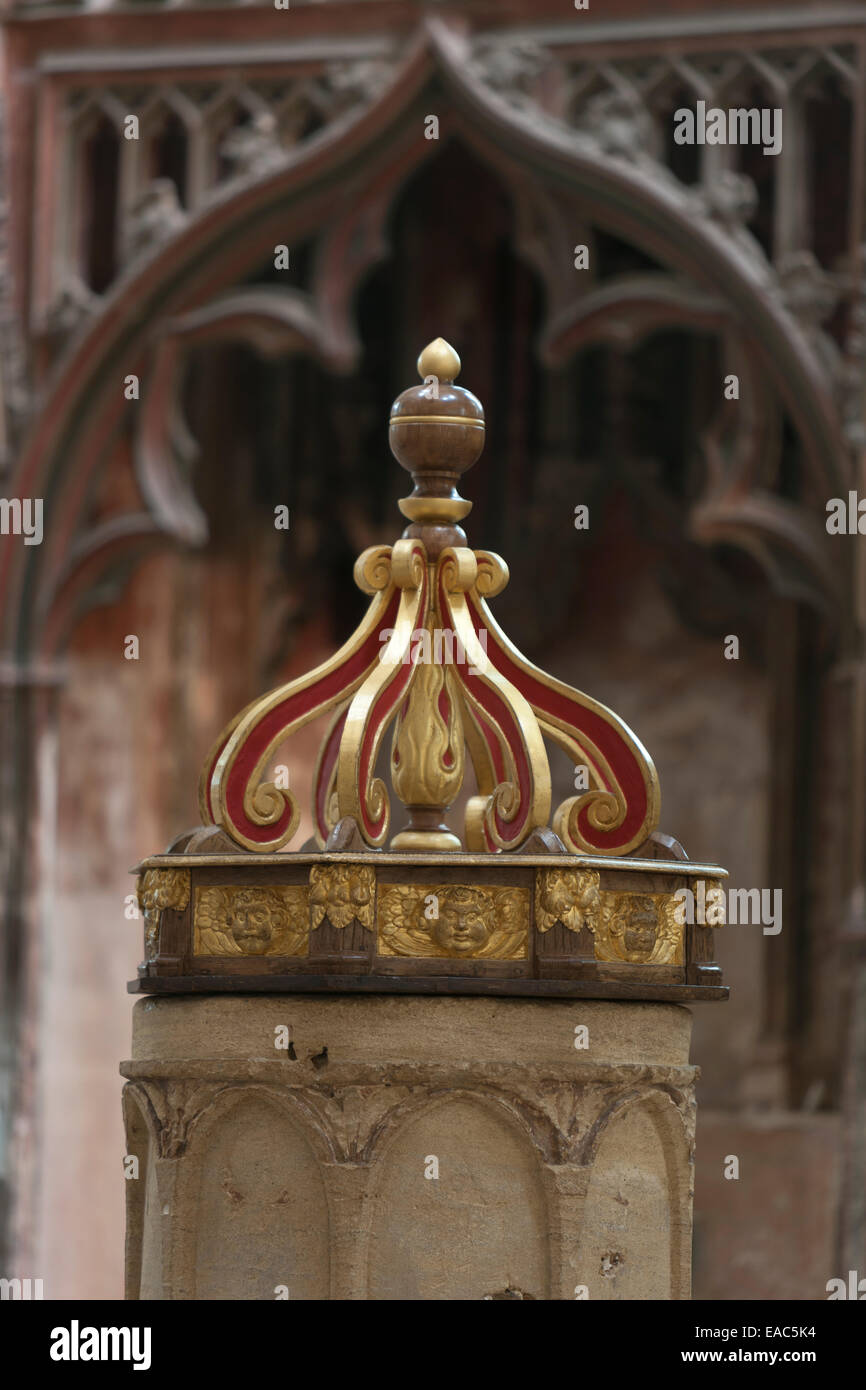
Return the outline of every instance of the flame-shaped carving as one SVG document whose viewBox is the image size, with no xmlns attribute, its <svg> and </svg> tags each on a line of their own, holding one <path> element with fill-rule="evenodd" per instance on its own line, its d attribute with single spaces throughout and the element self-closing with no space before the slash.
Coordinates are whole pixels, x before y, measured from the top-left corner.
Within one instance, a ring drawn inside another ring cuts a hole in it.
<svg viewBox="0 0 866 1390">
<path fill-rule="evenodd" d="M 442 666 L 430 660 L 419 666 L 408 697 L 400 711 L 395 729 L 391 758 L 392 783 L 397 794 L 404 805 L 427 806 L 443 810 L 453 802 L 461 788 L 464 772 L 464 736 L 458 707 L 453 694 L 451 674 Z"/>
</svg>

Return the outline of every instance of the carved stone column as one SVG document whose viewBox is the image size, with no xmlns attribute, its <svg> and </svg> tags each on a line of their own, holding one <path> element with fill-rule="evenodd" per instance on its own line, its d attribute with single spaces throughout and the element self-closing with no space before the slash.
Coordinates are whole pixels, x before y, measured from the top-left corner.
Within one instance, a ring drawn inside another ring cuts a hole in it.
<svg viewBox="0 0 866 1390">
<path fill-rule="evenodd" d="M 682 1006 L 615 1001 L 457 998 L 233 995 L 140 1001 L 134 1011 L 133 1058 L 125 1064 L 127 1124 L 140 1160 L 139 1180 L 132 1185 L 127 1269 L 130 1295 L 157 1298 L 294 1299 L 687 1298 L 689 1292 L 695 1068 L 688 1063 L 691 1014 Z M 273 1046 L 282 1027 L 292 1030 L 294 1060 Z"/>
</svg>

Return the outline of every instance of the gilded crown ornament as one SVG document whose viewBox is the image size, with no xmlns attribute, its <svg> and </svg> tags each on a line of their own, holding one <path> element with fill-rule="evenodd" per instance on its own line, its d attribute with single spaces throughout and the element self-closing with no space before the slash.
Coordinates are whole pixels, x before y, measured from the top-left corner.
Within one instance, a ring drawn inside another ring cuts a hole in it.
<svg viewBox="0 0 866 1390">
<path fill-rule="evenodd" d="M 655 769 L 642 745 L 615 713 L 531 664 L 509 641 L 488 607 L 509 581 L 506 563 L 495 554 L 470 548 L 463 526 L 472 508 L 458 488 L 484 447 L 485 416 L 480 400 L 458 383 L 461 361 L 451 345 L 437 338 L 418 357 L 419 383 L 397 396 L 388 419 L 390 448 L 414 486 L 398 504 L 407 524 L 399 540 L 365 550 L 355 564 L 355 581 L 371 601 L 361 624 L 344 646 L 314 671 L 255 700 L 225 728 L 206 761 L 199 788 L 204 825 L 176 837 L 164 855 L 150 856 L 139 867 L 146 956 L 130 989 L 161 995 L 189 991 L 384 992 L 678 1000 L 723 999 L 728 993 L 714 956 L 713 931 L 725 914 L 704 915 L 703 904 L 723 897 L 724 868 L 690 861 L 679 842 L 658 832 L 659 792 Z M 294 791 L 277 784 L 273 764 L 287 738 L 315 718 L 328 714 L 311 787 L 315 844 L 291 846 L 301 818 Z M 553 809 L 547 747 L 555 744 L 586 771 L 586 787 Z M 446 819 L 458 800 L 466 803 L 462 827 Z M 469 768 L 476 786 L 461 797 Z M 392 801 L 403 809 L 392 832 Z"/>
<path fill-rule="evenodd" d="M 396 544 L 364 550 L 355 564 L 354 580 L 372 602 L 353 636 L 325 664 L 253 702 L 224 729 L 206 761 L 200 784 L 201 815 L 245 850 L 266 854 L 286 848 L 297 831 L 301 812 L 293 792 L 265 778 L 276 748 L 303 726 L 330 710 L 332 718 L 321 745 L 312 790 L 313 823 L 319 849 L 327 848 L 338 824 L 352 821 L 364 847 L 415 853 L 468 850 L 495 853 L 519 850 L 535 831 L 552 828 L 566 852 L 585 855 L 628 856 L 646 842 L 658 825 L 660 802 L 657 774 L 648 753 L 623 721 L 603 705 L 543 672 L 520 654 L 497 624 L 488 604 L 508 583 L 507 563 L 492 552 L 470 549 L 462 525 L 473 505 L 459 494 L 458 482 L 484 449 L 484 408 L 473 394 L 457 383 L 461 359 L 441 337 L 424 348 L 417 361 L 422 383 L 403 392 L 392 405 L 389 424 L 390 450 L 411 476 L 415 489 L 398 504 L 409 524 Z M 545 741 L 562 748 L 574 764 L 587 768 L 588 788 L 551 810 L 551 781 Z M 407 822 L 389 841 L 391 810 L 388 791 L 376 768 L 388 731 L 392 732 L 390 767 L 393 790 L 406 810 Z M 463 784 L 467 750 L 478 788 L 467 804 L 462 839 L 444 821 Z"/>
<path fill-rule="evenodd" d="M 564 1201 L 558 1228 L 594 1233 L 574 1258 L 603 1273 L 609 1241 L 603 1203 L 622 1148 L 650 1154 L 624 1199 L 637 1237 L 615 1257 L 631 1269 L 650 1223 L 682 1237 L 689 1223 L 694 1068 L 687 1067 L 689 1011 L 656 1006 L 727 998 L 713 933 L 724 921 L 725 869 L 689 860 L 680 842 L 658 831 L 659 794 L 654 764 L 617 715 L 528 662 L 501 631 L 488 606 L 509 580 L 503 559 L 469 547 L 463 526 L 472 508 L 458 487 L 484 446 L 482 403 L 457 382 L 461 364 L 455 350 L 438 338 L 418 358 L 419 383 L 395 399 L 389 421 L 390 447 L 414 485 L 399 504 L 407 524 L 400 540 L 362 553 L 354 577 L 371 601 L 358 630 L 328 662 L 250 704 L 225 728 L 205 764 L 200 787 L 204 821 L 137 866 L 145 952 L 129 991 L 154 997 L 154 1007 L 135 1011 L 136 1050 L 127 1075 L 128 1153 L 182 1155 L 187 1141 L 158 1139 L 188 1104 L 202 1114 L 173 1190 L 192 1205 L 155 1233 L 142 1184 L 127 1184 L 130 1215 L 128 1266 L 135 1289 L 159 1290 L 159 1261 L 143 1257 L 142 1232 L 173 1269 L 227 1267 L 209 1230 L 225 1231 L 226 1250 L 239 1251 L 234 1206 L 263 1173 L 255 1240 L 294 1207 L 308 1248 L 326 1250 L 329 1204 L 310 1217 L 309 1176 L 285 1127 L 321 1165 L 325 1195 L 343 1159 L 352 1179 L 320 1288 L 363 1297 L 352 1270 L 393 1263 L 391 1247 L 368 1238 L 371 1193 L 386 1192 L 385 1227 L 392 1226 L 386 1126 L 412 1126 L 429 1100 L 462 1143 L 467 1105 L 488 1116 L 491 1087 L 538 1147 L 525 1153 L 543 1198 Z M 290 847 L 301 817 L 294 792 L 279 785 L 274 765 L 288 735 L 328 713 L 311 789 L 316 842 Z M 286 1242 L 282 1235 L 261 1254 L 253 1241 L 239 1297 L 268 1296 L 284 1274 Z M 550 743 L 588 771 L 588 786 L 551 811 Z M 583 1271 L 553 1246 L 538 1268 L 563 1266 L 565 1298 Z M 492 1262 L 485 1246 L 473 1296 L 483 1296 L 511 1256 Z M 658 1176 L 678 1162 L 667 1218 L 659 1225 Z M 228 1107 L 266 1106 L 254 1123 L 256 1148 L 245 1152 L 246 1121 Z M 493 1227 L 527 1204 L 523 1189 L 512 1204 L 490 1207 Z M 579 1122 L 586 1143 L 575 1146 L 575 1106 L 585 1092 L 593 1104 Z M 603 1136 L 621 1114 L 631 1128 L 611 1148 Z M 208 1172 L 217 1174 L 212 1210 L 201 1205 Z M 551 1149 L 550 1115 L 557 1109 L 567 1122 Z M 483 1137 L 471 1156 L 474 1172 L 491 1144 Z M 669 1253 L 659 1265 L 685 1269 L 684 1254 Z M 177 1283 L 175 1297 L 201 1296 L 199 1286 Z M 466 805 L 462 827 L 446 818 L 457 803 Z M 371 1113 L 367 1130 L 358 1130 L 359 1104 Z M 418 1268 L 424 1268 L 430 1243 L 423 1231 Z"/>
</svg>

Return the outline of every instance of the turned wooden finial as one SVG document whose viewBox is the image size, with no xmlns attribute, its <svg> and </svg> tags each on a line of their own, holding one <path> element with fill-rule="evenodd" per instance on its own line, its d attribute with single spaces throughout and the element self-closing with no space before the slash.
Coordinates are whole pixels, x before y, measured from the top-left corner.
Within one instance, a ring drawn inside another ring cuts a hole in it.
<svg viewBox="0 0 866 1390">
<path fill-rule="evenodd" d="M 441 381 L 453 383 L 458 376 L 461 368 L 461 360 L 454 348 L 442 338 L 435 339 L 424 348 L 417 359 L 417 370 L 423 381 L 432 375 Z"/>
<path fill-rule="evenodd" d="M 472 504 L 461 497 L 456 486 L 460 476 L 475 463 L 483 448 L 485 431 L 483 406 L 471 392 L 454 383 L 462 365 L 458 353 L 440 337 L 425 346 L 416 363 L 423 384 L 404 391 L 394 402 L 390 415 L 389 443 L 396 460 L 413 476 L 414 492 L 399 502 L 400 509 L 411 522 L 404 535 L 422 539 L 432 559 L 446 546 L 466 544 L 465 533 L 457 523 L 469 513 Z"/>
</svg>

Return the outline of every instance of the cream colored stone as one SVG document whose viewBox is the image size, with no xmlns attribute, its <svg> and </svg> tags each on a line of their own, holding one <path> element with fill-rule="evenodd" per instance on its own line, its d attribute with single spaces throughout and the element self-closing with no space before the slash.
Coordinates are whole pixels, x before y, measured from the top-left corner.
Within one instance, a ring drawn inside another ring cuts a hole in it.
<svg viewBox="0 0 866 1390">
<path fill-rule="evenodd" d="M 299 1058 L 327 1043 L 332 1060 L 339 1060 L 343 1047 L 355 1062 L 412 1061 L 466 1057 L 467 1039 L 473 1054 L 488 1061 L 516 1061 L 529 1046 L 533 1062 L 582 1060 L 573 1043 L 575 1025 L 586 1024 L 592 1034 L 589 1054 L 610 1061 L 680 1065 L 688 1061 L 692 1014 L 680 1005 L 616 1001 L 465 998 L 450 996 L 246 995 L 143 998 L 134 1007 L 133 1057 L 157 1061 L 175 1057 L 194 1058 L 272 1057 L 275 1026 L 291 1025 Z"/>
<path fill-rule="evenodd" d="M 440 1300 L 500 1297 L 625 1299 L 689 1297 L 695 1069 L 688 1065 L 691 1014 L 671 1004 L 438 997 L 284 996 L 179 997 L 141 1000 L 134 1010 L 133 1060 L 124 1065 L 128 1150 L 140 1157 L 140 1178 L 128 1188 L 128 1298 Z M 295 1058 L 274 1046 L 277 1029 L 289 1028 Z M 588 1049 L 574 1047 L 577 1026 L 588 1028 Z"/>
</svg>

